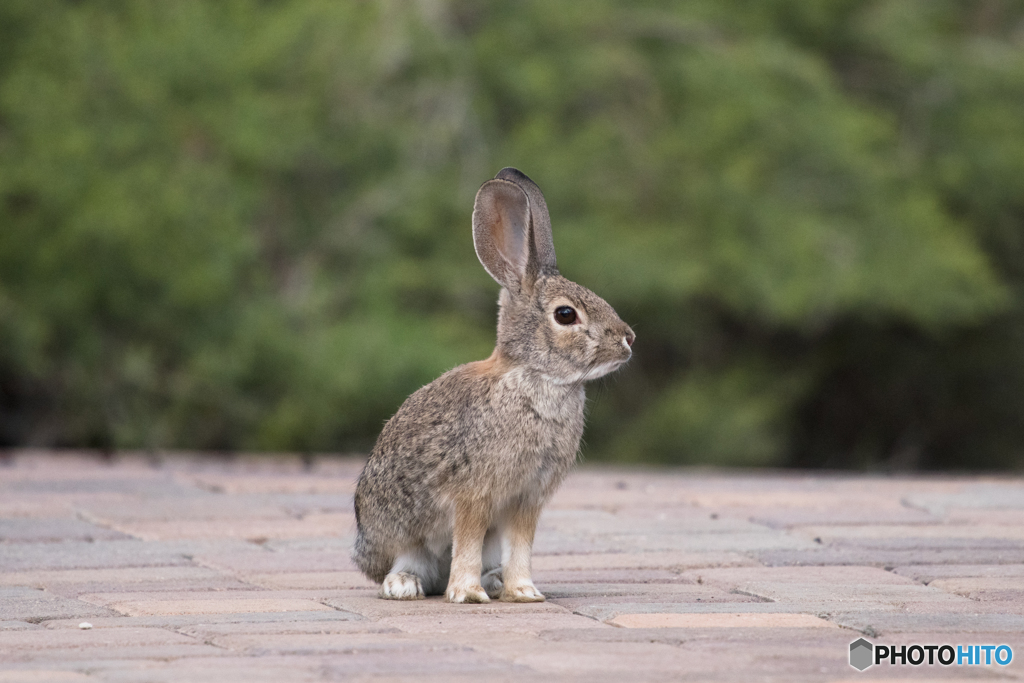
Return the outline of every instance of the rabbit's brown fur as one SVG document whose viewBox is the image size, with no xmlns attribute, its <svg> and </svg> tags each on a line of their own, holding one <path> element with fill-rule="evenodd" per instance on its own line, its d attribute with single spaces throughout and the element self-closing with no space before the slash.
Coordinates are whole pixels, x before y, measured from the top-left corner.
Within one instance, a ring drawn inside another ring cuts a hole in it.
<svg viewBox="0 0 1024 683">
<path fill-rule="evenodd" d="M 584 381 L 609 373 L 630 358 L 634 333 L 598 295 L 558 275 L 546 206 L 539 187 L 516 169 L 504 169 L 478 192 L 473 215 L 474 243 L 482 264 L 501 286 L 497 347 L 489 359 L 457 367 L 411 395 L 384 428 L 359 479 L 355 499 L 358 533 L 353 559 L 369 578 L 382 583 L 381 597 L 411 599 L 444 592 L 452 602 L 486 602 L 489 596 L 514 601 L 544 600 L 530 578 L 530 554 L 539 511 L 564 478 L 575 459 L 584 425 Z M 574 322 L 566 323 L 566 306 L 573 311 Z"/>
</svg>

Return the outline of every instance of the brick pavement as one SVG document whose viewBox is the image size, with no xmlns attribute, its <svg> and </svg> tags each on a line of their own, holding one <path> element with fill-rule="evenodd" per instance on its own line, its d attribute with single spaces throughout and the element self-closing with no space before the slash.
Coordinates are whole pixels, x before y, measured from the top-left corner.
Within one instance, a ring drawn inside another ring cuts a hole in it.
<svg viewBox="0 0 1024 683">
<path fill-rule="evenodd" d="M 542 517 L 536 544 L 535 581 L 550 600 L 542 604 L 449 605 L 437 598 L 413 602 L 383 601 L 347 558 L 353 537 L 352 493 L 359 459 L 321 458 L 306 468 L 298 459 L 239 458 L 229 462 L 179 456 L 119 456 L 109 463 L 88 454 L 19 452 L 0 463 L 0 681 L 159 683 L 337 681 L 671 681 L 1024 680 L 1024 479 L 1017 477 L 895 477 L 581 467 L 573 474 Z M 875 666 L 860 674 L 846 663 L 849 643 L 862 635 L 880 644 L 1008 644 L 1015 656 L 1010 666 Z"/>
</svg>

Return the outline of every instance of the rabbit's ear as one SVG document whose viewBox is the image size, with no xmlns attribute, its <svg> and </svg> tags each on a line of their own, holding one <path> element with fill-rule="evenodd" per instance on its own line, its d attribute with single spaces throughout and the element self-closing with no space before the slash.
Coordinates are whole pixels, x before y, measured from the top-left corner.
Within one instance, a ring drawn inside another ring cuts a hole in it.
<svg viewBox="0 0 1024 683">
<path fill-rule="evenodd" d="M 526 193 L 518 184 L 500 179 L 495 179 L 485 183 L 477 193 L 472 217 L 474 244 L 477 256 L 488 273 L 500 284 L 514 294 L 520 293 L 524 285 L 530 286 L 537 273 L 532 272 L 530 282 L 525 282 L 529 270 L 530 252 L 528 239 L 530 228 L 530 206 Z"/>
<path fill-rule="evenodd" d="M 539 187 L 527 176 L 516 168 L 506 167 L 497 174 L 496 178 L 513 182 L 521 187 L 529 199 L 533 252 L 538 272 L 546 274 L 557 274 L 557 266 L 550 218 L 544 197 Z"/>
</svg>

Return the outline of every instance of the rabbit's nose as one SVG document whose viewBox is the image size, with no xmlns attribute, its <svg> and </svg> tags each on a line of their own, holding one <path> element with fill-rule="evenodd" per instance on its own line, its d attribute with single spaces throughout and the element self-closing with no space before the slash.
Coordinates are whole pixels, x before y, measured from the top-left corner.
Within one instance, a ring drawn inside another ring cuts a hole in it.
<svg viewBox="0 0 1024 683">
<path fill-rule="evenodd" d="M 627 348 L 631 348 L 632 345 L 635 340 L 635 336 L 633 332 L 629 330 L 622 339 Z"/>
</svg>

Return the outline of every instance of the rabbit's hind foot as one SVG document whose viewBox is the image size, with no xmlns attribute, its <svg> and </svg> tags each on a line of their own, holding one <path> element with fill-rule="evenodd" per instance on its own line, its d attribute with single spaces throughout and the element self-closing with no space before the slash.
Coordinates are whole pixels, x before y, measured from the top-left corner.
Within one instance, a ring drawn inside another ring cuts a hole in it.
<svg viewBox="0 0 1024 683">
<path fill-rule="evenodd" d="M 379 594 L 381 598 L 399 600 L 412 600 L 423 599 L 425 595 L 420 578 L 413 574 L 402 571 L 389 573 L 383 581 Z"/>
<path fill-rule="evenodd" d="M 481 581 L 481 584 L 484 590 L 491 599 L 496 599 L 500 598 L 503 589 L 502 572 L 501 566 L 484 574 Z"/>
</svg>

